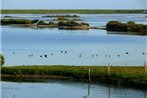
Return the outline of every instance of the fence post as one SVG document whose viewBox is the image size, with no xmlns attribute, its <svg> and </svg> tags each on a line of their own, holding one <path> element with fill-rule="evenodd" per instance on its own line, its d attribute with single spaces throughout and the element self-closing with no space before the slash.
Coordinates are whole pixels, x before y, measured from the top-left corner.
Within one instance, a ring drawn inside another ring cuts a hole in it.
<svg viewBox="0 0 147 98">
<path fill-rule="evenodd" d="M 90 69 L 90 67 L 88 71 L 89 75 L 89 82 L 91 82 L 91 78 Z"/>
<path fill-rule="evenodd" d="M 145 72 L 147 72 L 147 65 L 145 60 L 144 65 Z"/>
<path fill-rule="evenodd" d="M 110 75 L 110 63 L 108 63 L 108 75 Z"/>
<path fill-rule="evenodd" d="M 125 72 L 127 72 L 127 63 L 125 63 Z"/>
</svg>

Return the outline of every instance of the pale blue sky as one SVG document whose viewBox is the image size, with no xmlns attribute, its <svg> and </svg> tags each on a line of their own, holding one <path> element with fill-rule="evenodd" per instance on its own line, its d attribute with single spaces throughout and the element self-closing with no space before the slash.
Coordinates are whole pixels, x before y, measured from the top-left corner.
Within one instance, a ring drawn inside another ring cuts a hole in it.
<svg viewBox="0 0 147 98">
<path fill-rule="evenodd" d="M 2 9 L 144 9 L 146 6 L 146 0 L 1 0 L 2 2 Z"/>
</svg>

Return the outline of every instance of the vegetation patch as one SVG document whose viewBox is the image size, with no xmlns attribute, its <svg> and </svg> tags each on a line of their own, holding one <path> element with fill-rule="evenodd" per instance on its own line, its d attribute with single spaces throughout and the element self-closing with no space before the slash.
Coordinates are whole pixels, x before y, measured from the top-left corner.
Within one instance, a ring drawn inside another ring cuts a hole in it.
<svg viewBox="0 0 147 98">
<path fill-rule="evenodd" d="M 72 18 L 79 17 L 81 16 L 73 15 L 48 15 L 44 16 L 41 17 L 46 17 L 48 17 L 46 18 L 51 17 L 58 17 L 56 18 L 61 17 Z"/>
<path fill-rule="evenodd" d="M 87 23 L 81 22 L 77 22 L 73 20 L 68 19 L 64 17 L 59 17 L 57 20 L 57 22 L 49 21 L 47 24 L 45 21 L 41 20 L 36 20 L 38 19 L 33 20 L 19 19 L 2 19 L 1 21 L 1 25 L 9 25 L 24 26 L 29 26 L 30 28 L 30 26 L 34 27 L 32 26 L 43 27 L 58 27 L 59 29 L 63 28 L 64 29 L 83 29 L 87 28 L 85 29 L 89 28 L 89 24 Z"/>
<path fill-rule="evenodd" d="M 108 67 L 106 66 L 20 66 L 6 67 L 2 66 L 1 69 L 1 76 L 3 81 L 3 79 L 5 80 L 8 78 L 14 78 L 25 79 L 23 78 L 29 79 L 33 78 L 40 79 L 46 79 L 55 78 L 66 79 L 82 81 L 88 81 L 88 71 L 90 68 L 91 80 L 93 82 L 98 82 L 110 84 L 117 85 L 134 87 L 139 88 L 143 88 L 147 89 L 147 72 L 146 72 L 144 67 L 138 67 L 140 66 L 134 67 L 135 66 L 129 67 L 123 67 L 119 66 L 110 67 L 110 74 L 108 71 Z"/>
<path fill-rule="evenodd" d="M 66 9 L 60 10 L 59 9 L 55 10 L 39 10 L 41 9 L 33 10 L 29 9 L 31 10 L 22 10 L 24 9 L 20 10 L 18 10 L 6 9 L 8 10 L 4 9 L 6 10 L 1 10 L 1 13 L 4 14 L 47 14 L 51 13 L 49 14 L 64 13 L 72 13 L 87 14 L 102 14 L 117 13 L 139 13 L 139 14 L 143 13 L 141 14 L 145 13 L 144 10 L 99 10 L 95 9 L 91 10 L 87 9 L 88 10 L 84 9 L 86 10 L 75 9 L 71 9 L 67 10 Z"/>
<path fill-rule="evenodd" d="M 4 65 L 5 61 L 5 59 L 3 55 L 1 53 L 0 55 L 0 64 L 1 66 Z"/>
<path fill-rule="evenodd" d="M 108 22 L 106 26 L 108 32 L 109 31 L 113 31 L 124 32 L 128 32 L 128 33 L 132 32 L 132 34 L 147 35 L 147 25 L 139 24 L 134 23 L 136 22 L 129 21 L 128 23 L 124 23 L 117 21 L 112 21 Z"/>
<path fill-rule="evenodd" d="M 5 25 L 14 24 L 32 24 L 34 22 L 32 20 L 20 19 L 2 19 L 1 21 L 1 25 Z"/>
</svg>

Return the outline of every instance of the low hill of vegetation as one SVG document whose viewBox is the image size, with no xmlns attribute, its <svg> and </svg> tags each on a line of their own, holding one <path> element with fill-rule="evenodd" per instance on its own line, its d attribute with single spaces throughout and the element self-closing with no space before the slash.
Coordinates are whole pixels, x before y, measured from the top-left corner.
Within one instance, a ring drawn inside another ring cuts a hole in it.
<svg viewBox="0 0 147 98">
<path fill-rule="evenodd" d="M 107 30 L 108 31 L 112 31 L 125 32 L 129 32 L 127 33 L 132 32 L 133 34 L 146 35 L 147 35 L 147 25 L 141 24 L 136 24 L 135 22 L 129 21 L 128 23 L 124 23 L 117 21 L 111 21 L 109 22 L 108 22 L 106 26 Z"/>
<path fill-rule="evenodd" d="M 1 25 L 15 25 L 20 26 L 18 25 L 29 26 L 35 26 L 33 25 L 40 27 L 40 26 L 43 27 L 58 27 L 60 30 L 60 28 L 67 29 L 80 29 L 89 28 L 89 24 L 88 23 L 80 22 L 81 23 L 74 21 L 76 20 L 71 20 L 64 17 L 59 17 L 55 22 L 51 21 L 48 22 L 48 23 L 42 20 L 36 20 L 38 19 L 33 20 L 21 19 L 2 19 L 1 21 Z"/>
</svg>

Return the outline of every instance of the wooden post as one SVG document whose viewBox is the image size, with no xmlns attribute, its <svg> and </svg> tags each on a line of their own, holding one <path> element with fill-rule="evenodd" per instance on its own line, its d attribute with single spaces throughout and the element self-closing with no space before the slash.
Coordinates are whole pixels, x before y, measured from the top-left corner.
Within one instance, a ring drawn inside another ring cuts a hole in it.
<svg viewBox="0 0 147 98">
<path fill-rule="evenodd" d="M 110 63 L 108 63 L 108 75 L 110 75 Z"/>
<path fill-rule="evenodd" d="M 88 70 L 88 75 L 89 79 L 88 84 L 88 95 L 82 97 L 85 98 L 89 98 L 90 94 L 91 83 L 91 79 L 90 68 Z"/>
<path fill-rule="evenodd" d="M 91 82 L 91 78 L 90 69 L 90 67 L 88 71 L 89 77 L 89 82 Z"/>
<path fill-rule="evenodd" d="M 90 94 L 91 82 L 89 82 L 88 87 L 88 96 L 90 96 Z"/>
<path fill-rule="evenodd" d="M 145 72 L 147 72 L 147 65 L 145 60 L 144 64 Z"/>
<path fill-rule="evenodd" d="M 127 63 L 125 63 L 125 71 L 127 74 Z"/>
</svg>

